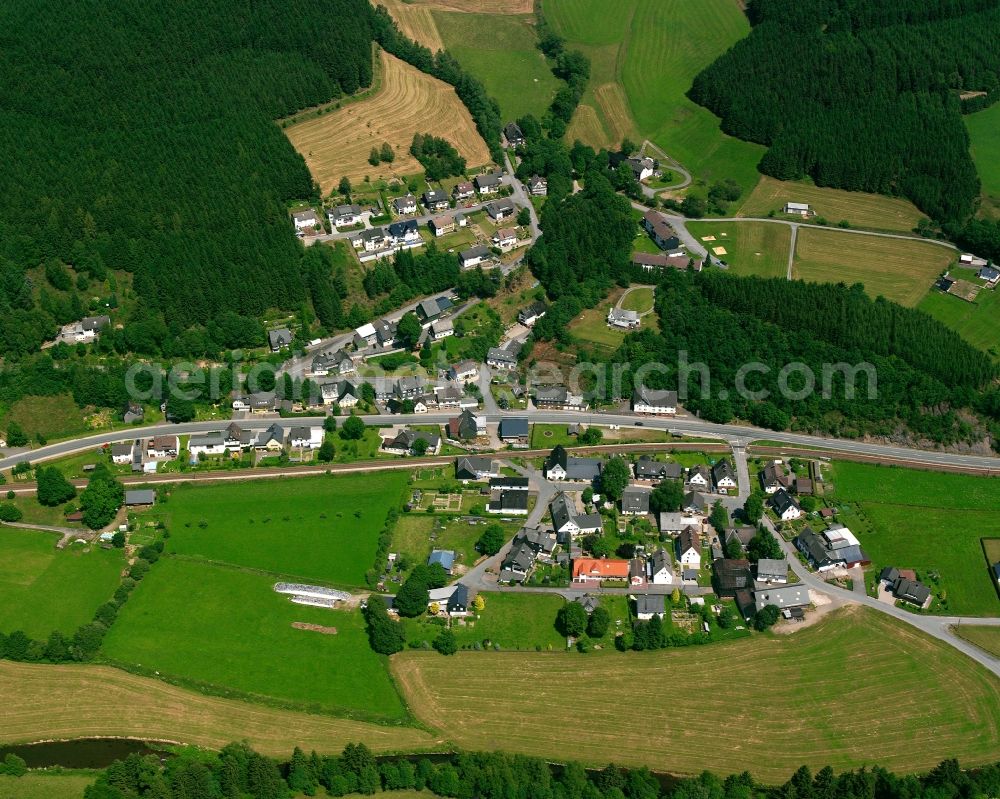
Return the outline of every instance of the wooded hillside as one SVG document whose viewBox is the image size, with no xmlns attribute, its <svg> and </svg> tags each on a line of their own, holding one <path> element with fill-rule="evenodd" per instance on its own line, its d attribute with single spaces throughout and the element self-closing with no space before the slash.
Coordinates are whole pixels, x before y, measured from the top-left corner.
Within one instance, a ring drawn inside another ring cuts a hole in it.
<svg viewBox="0 0 1000 799">
<path fill-rule="evenodd" d="M 60 320 L 35 305 L 33 286 L 24 284 L 23 270 L 60 261 L 99 281 L 110 268 L 133 272 L 142 315 L 162 316 L 173 336 L 226 310 L 256 316 L 269 307 L 292 307 L 306 296 L 299 265 L 301 255 L 286 214 L 286 201 L 314 192 L 307 169 L 274 122 L 277 118 L 368 85 L 372 79 L 371 10 L 367 0 L 263 0 L 238 9 L 217 1 L 162 3 L 140 0 L 124 5 L 103 0 L 82 0 L 70 9 L 49 0 L 18 0 L 0 11 L 0 314 L 14 313 L 24 334 L 0 337 L 0 354 L 32 351 Z M 63 287 L 69 295 L 86 290 L 83 281 Z"/>
</svg>

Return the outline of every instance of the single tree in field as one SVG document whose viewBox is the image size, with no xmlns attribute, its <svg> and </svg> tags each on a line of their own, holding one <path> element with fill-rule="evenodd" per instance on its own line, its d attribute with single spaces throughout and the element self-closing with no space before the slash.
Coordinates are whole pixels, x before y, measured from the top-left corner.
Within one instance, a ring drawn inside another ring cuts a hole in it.
<svg viewBox="0 0 1000 799">
<path fill-rule="evenodd" d="M 366 426 L 364 422 L 360 417 L 354 416 L 350 416 L 344 422 L 341 427 L 340 434 L 341 438 L 348 440 L 359 440 L 363 438 Z"/>
<path fill-rule="evenodd" d="M 348 198 L 349 198 L 352 191 L 352 187 L 351 182 L 347 176 L 342 176 L 338 185 L 338 192 Z"/>
<path fill-rule="evenodd" d="M 394 161 L 395 157 L 394 150 L 388 142 L 382 144 L 380 151 L 380 157 L 381 161 L 390 164 Z"/>
<path fill-rule="evenodd" d="M 368 161 L 372 166 L 378 166 L 380 162 L 381 158 L 379 150 L 377 147 L 373 147 L 370 152 L 369 156 Z"/>
<path fill-rule="evenodd" d="M 483 554 L 492 556 L 498 553 L 501 549 L 506 541 L 506 535 L 502 526 L 497 523 L 492 523 L 486 527 L 476 544 L 478 550 Z"/>
<path fill-rule="evenodd" d="M 454 632 L 449 628 L 443 628 L 433 643 L 433 648 L 443 655 L 452 655 L 457 651 L 458 647 L 456 638 Z"/>
<path fill-rule="evenodd" d="M 65 477 L 57 467 L 41 467 L 36 470 L 37 491 L 36 495 L 40 504 L 50 507 L 56 506 L 66 502 L 76 496 L 76 489 Z"/>
<path fill-rule="evenodd" d="M 588 617 L 586 611 L 580 603 L 576 602 L 568 602 L 560 608 L 556 618 L 557 629 L 564 635 L 573 637 L 577 637 L 584 633 L 588 623 Z"/>
</svg>

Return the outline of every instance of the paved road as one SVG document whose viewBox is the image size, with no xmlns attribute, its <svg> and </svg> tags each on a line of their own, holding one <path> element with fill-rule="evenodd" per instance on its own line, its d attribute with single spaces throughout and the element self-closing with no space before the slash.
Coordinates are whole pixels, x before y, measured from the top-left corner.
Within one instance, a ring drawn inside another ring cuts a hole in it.
<svg viewBox="0 0 1000 799">
<path fill-rule="evenodd" d="M 950 242 L 927 238 L 912 234 L 878 232 L 852 228 L 843 228 L 820 225 L 798 221 L 763 217 L 748 217 L 707 218 L 703 221 L 718 222 L 757 222 L 786 225 L 795 228 L 807 228 L 874 237 L 924 242 L 957 251 L 957 247 Z M 702 221 L 700 220 L 685 220 L 689 221 Z"/>
<path fill-rule="evenodd" d="M 799 225 L 793 222 L 790 227 L 790 242 L 787 266 L 787 272 L 786 276 L 788 280 L 793 280 L 793 269 Z"/>
<path fill-rule="evenodd" d="M 666 165 L 670 170 L 680 174 L 682 178 L 680 182 L 655 189 L 642 184 L 642 190 L 645 197 L 652 198 L 663 192 L 684 189 L 692 183 L 692 175 L 678 162 L 669 156 L 657 145 L 647 139 L 643 143 L 639 154 L 644 155 L 647 149 L 653 150 L 656 158 L 662 166 Z"/>
<path fill-rule="evenodd" d="M 980 626 L 1000 626 L 1000 618 L 950 617 L 919 615 L 880 601 L 872 597 L 829 584 L 807 569 L 799 560 L 795 549 L 777 531 L 769 518 L 764 517 L 764 524 L 780 544 L 793 571 L 801 582 L 811 589 L 824 593 L 842 601 L 861 604 L 900 620 L 952 646 L 980 663 L 996 675 L 1000 677 L 1000 659 L 982 650 L 961 638 L 952 631 L 952 627 L 964 624 Z"/>
<path fill-rule="evenodd" d="M 95 533 L 78 528 L 72 528 L 35 524 L 12 522 L 0 522 L 0 527 L 4 526 L 21 529 L 36 531 L 51 532 L 59 534 L 62 538 L 56 543 L 57 548 L 62 549 L 68 544 L 71 539 L 92 537 Z"/>
<path fill-rule="evenodd" d="M 531 239 L 533 243 L 541 234 L 537 215 L 528 193 L 523 183 L 515 177 L 508 151 L 504 149 L 504 160 L 507 173 L 509 177 L 509 182 L 513 189 L 511 197 L 516 204 L 529 209 L 531 218 L 530 227 Z"/>
</svg>

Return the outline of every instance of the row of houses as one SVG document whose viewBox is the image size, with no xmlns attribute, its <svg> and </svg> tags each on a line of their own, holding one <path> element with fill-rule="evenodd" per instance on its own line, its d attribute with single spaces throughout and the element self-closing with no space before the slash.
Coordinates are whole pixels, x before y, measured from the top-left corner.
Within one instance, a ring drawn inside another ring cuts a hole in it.
<svg viewBox="0 0 1000 799">
<path fill-rule="evenodd" d="M 110 446 L 110 455 L 113 463 L 117 465 L 131 465 L 131 470 L 136 473 L 155 473 L 159 462 L 173 460 L 177 458 L 179 451 L 179 440 L 177 436 L 169 435 L 161 435 L 126 443 L 115 443 Z"/>
<path fill-rule="evenodd" d="M 275 423 L 265 429 L 255 430 L 242 427 L 235 422 L 223 430 L 191 435 L 188 444 L 188 450 L 192 461 L 201 456 L 211 456 L 232 454 L 251 449 L 260 452 L 278 453 L 288 448 L 295 450 L 314 450 L 319 448 L 323 442 L 324 432 L 321 426 L 293 426 L 287 427 Z"/>
</svg>

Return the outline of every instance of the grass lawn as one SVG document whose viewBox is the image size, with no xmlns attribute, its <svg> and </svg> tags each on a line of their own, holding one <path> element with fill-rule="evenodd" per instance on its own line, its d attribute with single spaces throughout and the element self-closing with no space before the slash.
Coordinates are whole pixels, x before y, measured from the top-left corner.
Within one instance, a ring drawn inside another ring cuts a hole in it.
<svg viewBox="0 0 1000 799">
<path fill-rule="evenodd" d="M 503 120 L 511 120 L 530 113 L 540 120 L 561 83 L 552 74 L 542 54 L 537 48 L 532 16 L 460 13 L 433 11 L 433 17 L 446 47 L 468 71 L 483 82 L 489 96 L 498 101 Z"/>
<path fill-rule="evenodd" d="M 160 561 L 136 589 L 106 637 L 102 651 L 107 657 L 197 684 L 207 684 L 225 692 L 272 698 L 304 709 L 339 712 L 367 718 L 404 719 L 406 712 L 379 658 L 370 648 L 359 611 L 337 611 L 297 605 L 272 590 L 273 578 L 231 568 L 168 557 Z M 337 628 L 336 636 L 291 627 L 293 621 Z"/>
<path fill-rule="evenodd" d="M 11 421 L 17 422 L 28 435 L 32 437 L 39 433 L 48 439 L 66 438 L 86 432 L 88 428 L 84 414 L 69 394 L 51 396 L 27 396 L 12 404 L 7 414 L 0 414 L 0 426 L 5 427 Z"/>
<path fill-rule="evenodd" d="M 1000 681 L 956 650 L 884 615 L 860 607 L 836 612 L 815 625 L 786 636 L 757 635 L 745 640 L 646 653 L 461 653 L 446 659 L 434 653 L 406 652 L 392 658 L 392 669 L 417 717 L 470 749 L 499 749 L 557 759 L 569 751 L 581 762 L 597 765 L 611 761 L 686 775 L 703 771 L 706 751 L 713 752 L 713 770 L 723 774 L 747 769 L 763 782 L 780 783 L 804 763 L 815 771 L 828 764 L 838 771 L 876 763 L 896 772 L 927 770 L 946 757 L 956 757 L 969 766 L 995 761 L 1000 744 Z M 642 724 L 622 724 L 623 697 L 634 696 L 638 685 L 651 696 L 673 696 L 678 685 L 694 686 L 690 707 L 697 712 L 646 715 Z M 767 674 L 762 680 L 717 679 L 717 674 Z M 580 722 L 581 702 L 586 703 L 586 724 Z M 524 690 L 525 676 L 530 674 L 532 690 Z"/>
<path fill-rule="evenodd" d="M 1000 602 L 991 585 L 980 539 L 1000 536 L 1000 483 L 997 479 L 882 467 L 837 461 L 830 475 L 834 500 L 839 503 L 851 503 L 860 508 L 853 514 L 846 514 L 843 521 L 857 534 L 876 570 L 888 565 L 913 569 L 936 591 L 946 590 L 948 614 L 1000 616 Z M 926 576 L 933 571 L 941 575 L 937 585 Z"/>
<path fill-rule="evenodd" d="M 1000 210 L 1000 104 L 995 104 L 989 108 L 963 117 L 971 139 L 971 153 L 981 180 L 983 197 L 995 209 Z"/>
<path fill-rule="evenodd" d="M 0 775 L 0 799 L 82 799 L 85 788 L 94 783 L 97 774 L 66 773 L 68 774 L 38 772 L 29 773 L 21 777 Z"/>
<path fill-rule="evenodd" d="M 182 485 L 172 490 L 168 502 L 162 505 L 171 534 L 167 548 L 168 552 L 262 570 L 270 573 L 338 585 L 363 585 L 365 572 L 372 567 L 379 534 L 388 512 L 399 500 L 408 477 L 404 471 L 387 471 L 382 473 L 299 478 L 277 486 L 272 480 L 211 485 Z"/>
<path fill-rule="evenodd" d="M 1000 627 L 963 625 L 955 628 L 955 632 L 960 636 L 1000 659 Z"/>
<path fill-rule="evenodd" d="M 981 290 L 974 303 L 967 302 L 957 297 L 934 290 L 930 291 L 919 304 L 918 308 L 955 330 L 972 345 L 989 353 L 995 358 L 1000 359 L 1000 290 Z"/>
<path fill-rule="evenodd" d="M 797 241 L 793 277 L 813 282 L 854 284 L 863 283 L 868 294 L 874 297 L 880 295 L 906 306 L 916 306 L 928 292 L 934 280 L 954 259 L 954 252 L 944 247 L 924 242 L 879 238 L 816 228 L 800 228 Z"/>
<path fill-rule="evenodd" d="M 476 642 L 488 640 L 506 650 L 534 650 L 539 647 L 544 650 L 559 650 L 565 648 L 565 640 L 555 629 L 555 618 L 564 601 L 561 597 L 542 594 L 490 593 L 484 595 L 486 607 L 478 619 L 471 615 L 464 624 L 456 623 L 453 628 L 460 647 L 469 646 Z M 418 620 L 405 620 L 408 642 L 433 642 L 441 627 Z"/>
<path fill-rule="evenodd" d="M 754 275 L 765 277 L 786 277 L 790 240 L 790 229 L 786 225 L 758 222 L 704 222 L 688 222 L 689 231 L 710 251 L 717 247 L 725 248 L 726 254 L 717 256 L 728 263 L 730 273 L 741 276 Z M 715 241 L 701 241 L 706 237 L 713 237 Z"/>
<path fill-rule="evenodd" d="M 407 555 L 414 565 L 426 562 L 433 548 L 456 551 L 458 565 L 471 567 L 479 557 L 475 545 L 487 524 L 498 520 L 488 517 L 480 520 L 480 524 L 471 524 L 467 521 L 441 513 L 432 514 L 416 512 L 401 515 L 393 532 L 392 551 Z M 511 538 L 517 529 L 515 524 L 509 531 Z"/>
<path fill-rule="evenodd" d="M 641 313 L 649 311 L 653 308 L 654 300 L 654 289 L 649 287 L 637 287 L 629 291 L 622 301 L 622 308 L 626 310 L 632 310 Z"/>
<path fill-rule="evenodd" d="M 56 550 L 57 534 L 28 530 L 0 527 L 0 631 L 7 632 L 19 629 L 36 639 L 44 639 L 54 630 L 70 635 L 81 625 L 91 620 L 96 609 L 113 596 L 118 585 L 120 572 L 124 562 L 121 550 L 109 550 L 73 545 L 63 550 Z"/>
<path fill-rule="evenodd" d="M 819 217 L 823 217 L 832 225 L 846 219 L 854 227 L 910 233 L 924 215 L 910 201 L 881 195 L 819 187 L 807 182 L 781 181 L 765 174 L 739 210 L 738 215 L 763 217 L 772 212 L 780 216 L 786 202 L 802 202 L 810 204 Z"/>
</svg>

